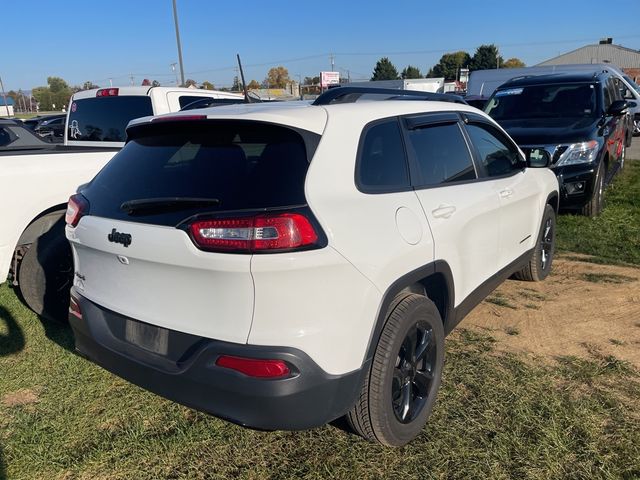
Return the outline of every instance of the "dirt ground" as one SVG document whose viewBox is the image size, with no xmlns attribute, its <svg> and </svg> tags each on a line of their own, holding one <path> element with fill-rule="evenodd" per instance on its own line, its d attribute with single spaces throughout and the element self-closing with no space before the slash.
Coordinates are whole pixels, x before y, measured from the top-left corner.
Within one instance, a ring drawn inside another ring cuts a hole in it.
<svg viewBox="0 0 640 480">
<path fill-rule="evenodd" d="M 555 258 L 551 275 L 543 282 L 536 283 L 508 280 L 497 289 L 462 322 L 461 327 L 487 330 L 497 340 L 496 347 L 500 350 L 523 353 L 550 359 L 560 356 L 571 355 L 587 358 L 596 355 L 612 355 L 640 369 L 640 268 L 623 266 L 601 265 L 587 262 L 588 257 L 574 254 Z"/>
</svg>

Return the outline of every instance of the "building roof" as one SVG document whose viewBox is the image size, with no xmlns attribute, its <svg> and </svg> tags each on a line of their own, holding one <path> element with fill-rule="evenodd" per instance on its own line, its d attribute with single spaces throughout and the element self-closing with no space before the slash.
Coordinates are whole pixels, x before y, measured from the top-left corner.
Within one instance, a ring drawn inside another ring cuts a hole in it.
<svg viewBox="0 0 640 480">
<path fill-rule="evenodd" d="M 640 51 L 612 44 L 595 44 L 585 46 L 553 58 L 538 64 L 538 66 L 573 64 L 608 63 L 614 64 L 621 68 L 640 68 Z"/>
</svg>

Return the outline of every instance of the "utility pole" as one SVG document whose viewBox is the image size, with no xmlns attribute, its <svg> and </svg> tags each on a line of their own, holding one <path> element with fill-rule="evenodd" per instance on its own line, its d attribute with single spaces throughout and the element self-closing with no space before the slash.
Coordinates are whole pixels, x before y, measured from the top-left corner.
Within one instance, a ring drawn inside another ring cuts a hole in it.
<svg viewBox="0 0 640 480">
<path fill-rule="evenodd" d="M 130 76 L 131 86 L 134 86 L 134 77 L 132 73 L 130 73 Z"/>
<path fill-rule="evenodd" d="M 331 71 L 334 71 L 335 66 L 334 59 L 334 55 L 332 54 L 330 54 L 331 67 Z"/>
<path fill-rule="evenodd" d="M 173 0 L 173 9 L 175 26 L 178 54 L 179 63 L 180 67 L 180 71 L 181 85 L 185 84 L 183 63 L 181 43 L 180 39 L 178 19 L 177 11 L 176 0 Z"/>
<path fill-rule="evenodd" d="M 7 102 L 7 97 L 4 88 L 3 83 L 1 77 L 0 78 L 0 87 L 4 101 L 5 107 L 6 107 L 7 117 L 10 117 L 10 113 Z"/>
<path fill-rule="evenodd" d="M 176 70 L 176 67 L 177 63 L 172 63 L 170 65 L 176 77 L 176 86 L 179 86 L 179 82 L 178 77 Z"/>
<path fill-rule="evenodd" d="M 113 87 L 113 83 L 112 78 L 109 78 L 109 81 L 110 87 Z"/>
</svg>

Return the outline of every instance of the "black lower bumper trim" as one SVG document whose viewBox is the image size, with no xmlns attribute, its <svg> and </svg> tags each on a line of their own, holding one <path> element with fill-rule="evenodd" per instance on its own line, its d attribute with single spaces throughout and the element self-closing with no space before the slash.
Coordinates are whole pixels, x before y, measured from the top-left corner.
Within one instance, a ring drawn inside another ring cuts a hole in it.
<svg viewBox="0 0 640 480">
<path fill-rule="evenodd" d="M 269 347 L 229 343 L 168 330 L 167 351 L 161 355 L 124 340 L 128 322 L 141 323 L 101 307 L 72 291 L 82 310 L 82 320 L 70 314 L 69 320 L 74 332 L 77 351 L 109 371 L 141 387 L 174 401 L 248 427 L 267 430 L 300 430 L 325 424 L 345 414 L 355 402 L 368 364 L 359 370 L 343 375 L 329 375 L 303 352 L 289 347 Z M 262 379 L 249 377 L 236 371 L 216 366 L 215 360 L 222 354 L 254 358 L 282 359 L 291 366 L 292 376 L 282 379 Z"/>
</svg>

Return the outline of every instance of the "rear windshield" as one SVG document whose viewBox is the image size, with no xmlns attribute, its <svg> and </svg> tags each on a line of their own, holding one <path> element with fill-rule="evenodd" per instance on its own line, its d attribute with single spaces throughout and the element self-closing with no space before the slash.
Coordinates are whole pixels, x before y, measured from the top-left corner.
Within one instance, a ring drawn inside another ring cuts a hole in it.
<svg viewBox="0 0 640 480">
<path fill-rule="evenodd" d="M 566 84 L 536 85 L 505 89 L 496 91 L 485 107 L 485 112 L 497 121 L 524 118 L 584 117 L 595 117 L 597 113 L 596 90 L 595 84 L 579 83 L 574 84 L 564 83 Z"/>
<path fill-rule="evenodd" d="M 74 100 L 70 108 L 68 128 L 68 141 L 123 142 L 126 138 L 126 126 L 133 119 L 153 115 L 151 100 L 148 96 L 107 96 Z"/>
<path fill-rule="evenodd" d="M 82 192 L 90 202 L 90 215 L 164 225 L 176 225 L 193 214 L 272 208 L 305 204 L 304 185 L 308 164 L 306 143 L 301 134 L 291 129 L 275 125 L 244 121 L 202 121 L 148 126 L 145 131 L 134 132 L 133 137 Z M 216 199 L 220 202 L 214 206 L 184 206 L 143 210 L 132 214 L 121 209 L 121 204 L 135 200 L 150 200 L 167 198 L 192 199 Z M 317 144 L 319 136 L 308 132 L 303 133 Z"/>
</svg>

